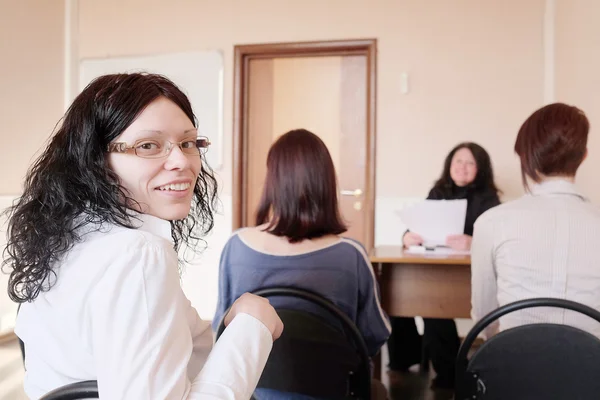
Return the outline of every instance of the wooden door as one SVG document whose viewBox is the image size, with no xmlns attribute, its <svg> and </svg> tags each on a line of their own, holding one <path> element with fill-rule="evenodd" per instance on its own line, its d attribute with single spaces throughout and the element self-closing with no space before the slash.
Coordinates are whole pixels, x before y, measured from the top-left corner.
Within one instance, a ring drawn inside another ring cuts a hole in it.
<svg viewBox="0 0 600 400">
<path fill-rule="evenodd" d="M 373 244 L 374 194 L 373 170 L 374 160 L 373 144 L 374 136 L 369 124 L 373 114 L 369 100 L 370 88 L 370 66 L 368 54 L 344 53 L 346 54 L 259 57 L 248 59 L 245 65 L 245 113 L 242 162 L 234 162 L 234 167 L 243 168 L 239 197 L 234 190 L 234 210 L 238 201 L 241 208 L 238 226 L 253 226 L 255 222 L 255 212 L 261 196 L 266 172 L 266 158 L 270 146 L 279 136 L 292 129 L 304 128 L 318 135 L 327 145 L 336 169 L 338 180 L 340 211 L 349 228 L 345 235 L 360 241 L 369 249 Z M 234 189 L 236 182 L 234 170 Z"/>
</svg>

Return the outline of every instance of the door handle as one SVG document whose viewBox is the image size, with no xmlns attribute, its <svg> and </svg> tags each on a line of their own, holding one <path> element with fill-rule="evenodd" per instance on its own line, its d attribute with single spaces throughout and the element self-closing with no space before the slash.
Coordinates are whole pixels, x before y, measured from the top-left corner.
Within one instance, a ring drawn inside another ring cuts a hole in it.
<svg viewBox="0 0 600 400">
<path fill-rule="evenodd" d="M 363 193 L 361 189 L 357 189 L 353 190 L 341 190 L 340 193 L 343 196 L 349 196 L 360 197 Z"/>
</svg>

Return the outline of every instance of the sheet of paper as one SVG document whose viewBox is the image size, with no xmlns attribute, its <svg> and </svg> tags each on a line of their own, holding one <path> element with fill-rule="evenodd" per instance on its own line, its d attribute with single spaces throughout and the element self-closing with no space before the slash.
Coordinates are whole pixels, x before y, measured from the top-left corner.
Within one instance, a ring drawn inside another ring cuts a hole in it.
<svg viewBox="0 0 600 400">
<path fill-rule="evenodd" d="M 465 251 L 459 250 L 455 250 L 448 247 L 436 247 L 432 249 L 421 246 L 410 246 L 409 248 L 405 249 L 405 253 L 414 254 L 424 255 L 429 256 L 436 256 L 459 255 L 470 255 L 470 251 L 466 250 Z"/>
<path fill-rule="evenodd" d="M 467 205 L 467 199 L 459 200 L 426 200 L 404 208 L 398 212 L 402 221 L 410 231 L 418 234 L 424 239 L 424 245 L 433 247 L 445 245 L 446 239 L 449 235 L 463 234 Z"/>
</svg>

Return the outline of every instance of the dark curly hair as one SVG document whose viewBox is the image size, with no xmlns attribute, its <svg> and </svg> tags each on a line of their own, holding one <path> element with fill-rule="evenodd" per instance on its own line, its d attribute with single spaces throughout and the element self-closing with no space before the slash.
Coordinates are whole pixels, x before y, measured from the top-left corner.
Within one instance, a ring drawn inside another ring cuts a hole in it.
<svg viewBox="0 0 600 400">
<path fill-rule="evenodd" d="M 8 217 L 7 242 L 2 269 L 10 269 L 8 293 L 12 300 L 19 303 L 34 300 L 41 291 L 47 291 L 55 284 L 57 264 L 71 248 L 82 239 L 82 227 L 88 225 L 97 231 L 105 223 L 134 228 L 132 204 L 137 204 L 120 184 L 118 176 L 108 167 L 106 150 L 108 145 L 130 125 L 150 103 L 161 97 L 172 100 L 197 127 L 197 123 L 188 98 L 173 82 L 162 76 L 153 74 L 134 73 L 102 76 L 91 82 L 73 102 L 58 125 L 46 149 L 30 168 L 25 178 L 23 195 L 5 212 Z M 184 242 L 192 249 L 214 225 L 213 213 L 217 203 L 217 183 L 212 170 L 203 159 L 201 170 L 194 189 L 191 211 L 185 219 L 170 222 L 176 252 Z"/>
<path fill-rule="evenodd" d="M 450 194 L 454 184 L 450 172 L 452 160 L 456 152 L 464 148 L 468 149 L 472 154 L 475 160 L 477 168 L 477 173 L 475 179 L 469 186 L 475 190 L 500 194 L 502 193 L 495 184 L 492 165 L 490 157 L 486 150 L 481 146 L 472 142 L 463 142 L 454 147 L 447 156 L 444 162 L 444 166 L 443 171 L 440 177 L 435 183 L 434 188 L 441 193 Z"/>
</svg>

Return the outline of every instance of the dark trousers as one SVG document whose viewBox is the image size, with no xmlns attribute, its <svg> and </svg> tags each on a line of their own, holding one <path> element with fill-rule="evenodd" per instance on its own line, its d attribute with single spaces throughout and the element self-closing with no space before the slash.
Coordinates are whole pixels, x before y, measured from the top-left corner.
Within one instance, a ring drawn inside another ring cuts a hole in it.
<svg viewBox="0 0 600 400">
<path fill-rule="evenodd" d="M 453 379 L 455 371 L 455 361 L 460 345 L 460 341 L 454 320 L 448 319 L 424 319 L 424 334 L 422 339 L 418 332 L 414 318 L 391 317 L 392 333 L 388 341 L 389 357 L 390 361 L 389 365 L 390 369 L 400 371 L 406 370 L 411 366 L 420 362 L 424 345 L 439 378 Z"/>
</svg>

